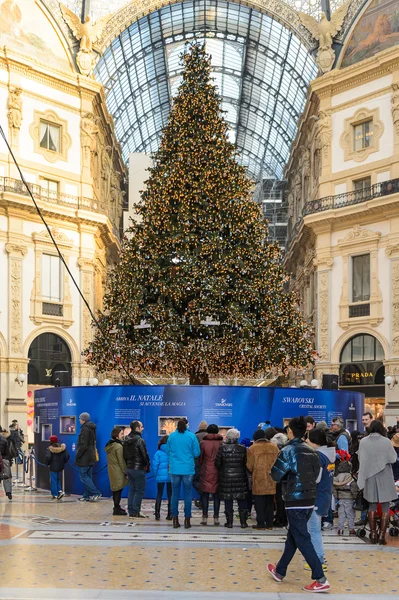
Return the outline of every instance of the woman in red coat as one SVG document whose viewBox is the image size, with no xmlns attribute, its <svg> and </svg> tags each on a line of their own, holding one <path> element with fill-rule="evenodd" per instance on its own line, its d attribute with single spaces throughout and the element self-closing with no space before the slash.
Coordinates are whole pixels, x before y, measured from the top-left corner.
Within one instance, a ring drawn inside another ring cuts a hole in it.
<svg viewBox="0 0 399 600">
<path fill-rule="evenodd" d="M 200 472 L 199 491 L 202 495 L 203 514 L 201 524 L 207 525 L 209 498 L 210 494 L 213 494 L 214 504 L 214 525 L 219 526 L 219 521 L 220 499 L 218 492 L 219 478 L 219 472 L 214 463 L 216 455 L 220 446 L 223 442 L 223 437 L 219 433 L 218 425 L 212 424 L 207 427 L 207 432 L 200 444 L 201 453 L 199 461 L 201 468 Z"/>
</svg>

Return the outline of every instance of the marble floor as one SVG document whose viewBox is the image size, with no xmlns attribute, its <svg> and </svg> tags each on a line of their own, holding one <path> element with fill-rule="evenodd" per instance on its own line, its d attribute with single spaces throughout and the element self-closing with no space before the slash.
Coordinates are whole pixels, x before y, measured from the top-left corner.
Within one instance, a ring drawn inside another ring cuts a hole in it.
<svg viewBox="0 0 399 600">
<path fill-rule="evenodd" d="M 0 492 L 0 599 L 52 598 L 65 599 L 113 599 L 118 598 L 206 600 L 239 599 L 287 600 L 308 596 L 300 591 L 310 580 L 310 574 L 304 570 L 301 558 L 296 556 L 286 579 L 280 585 L 266 574 L 266 563 L 277 561 L 283 546 L 285 530 L 254 532 L 249 528 L 241 531 L 237 520 L 232 531 L 219 526 L 200 526 L 200 511 L 193 509 L 192 530 L 173 530 L 170 522 L 165 521 L 164 509 L 159 523 L 153 520 L 153 501 L 144 501 L 143 512 L 149 517 L 143 522 L 129 521 L 128 517 L 112 517 L 112 500 L 102 499 L 97 503 L 78 503 L 76 497 L 66 497 L 60 501 L 52 500 L 47 492 L 31 493 L 17 487 L 11 502 Z M 366 540 L 347 536 L 337 537 L 337 529 L 324 533 L 328 569 L 327 576 L 332 587 L 330 598 L 363 598 L 366 594 L 378 598 L 399 597 L 399 569 L 395 566 L 399 545 L 398 538 L 389 538 L 388 547 L 373 546 Z"/>
</svg>

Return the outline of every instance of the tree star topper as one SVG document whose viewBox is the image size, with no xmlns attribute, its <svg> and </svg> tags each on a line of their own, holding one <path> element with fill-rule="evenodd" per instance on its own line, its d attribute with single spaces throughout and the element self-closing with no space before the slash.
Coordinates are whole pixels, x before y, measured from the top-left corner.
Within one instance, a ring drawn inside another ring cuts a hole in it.
<svg viewBox="0 0 399 600">
<path fill-rule="evenodd" d="M 298 11 L 299 16 L 303 24 L 310 32 L 315 39 L 319 41 L 319 46 L 316 61 L 323 73 L 330 71 L 334 63 L 335 57 L 334 49 L 332 49 L 333 39 L 340 30 L 348 10 L 350 2 L 346 2 L 331 15 L 330 21 L 324 12 L 321 13 L 321 19 L 319 23 L 311 15 Z"/>
</svg>

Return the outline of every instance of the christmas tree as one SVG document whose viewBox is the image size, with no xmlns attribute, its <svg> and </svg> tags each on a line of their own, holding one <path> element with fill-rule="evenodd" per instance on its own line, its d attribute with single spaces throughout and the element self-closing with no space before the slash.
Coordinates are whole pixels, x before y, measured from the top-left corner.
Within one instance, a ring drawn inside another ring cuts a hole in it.
<svg viewBox="0 0 399 600">
<path fill-rule="evenodd" d="M 211 60 L 202 44 L 194 42 L 182 57 L 184 69 L 181 83 L 166 126 L 138 209 L 140 221 L 132 225 L 124 242 L 119 264 L 111 274 L 103 312 L 99 316 L 99 323 L 108 340 L 97 330 L 86 359 L 101 372 L 128 372 L 133 376 L 189 376 L 192 381 L 206 381 L 208 377 L 265 377 L 275 365 L 283 372 L 289 367 L 299 368 L 311 362 L 313 355 L 310 335 L 297 308 L 297 298 L 285 290 L 287 279 L 279 248 L 267 241 L 267 223 L 262 219 L 260 208 L 251 198 L 252 183 L 243 166 L 239 165 L 235 146 L 228 140 L 228 126 L 221 112 L 221 100 L 211 79 Z"/>
</svg>

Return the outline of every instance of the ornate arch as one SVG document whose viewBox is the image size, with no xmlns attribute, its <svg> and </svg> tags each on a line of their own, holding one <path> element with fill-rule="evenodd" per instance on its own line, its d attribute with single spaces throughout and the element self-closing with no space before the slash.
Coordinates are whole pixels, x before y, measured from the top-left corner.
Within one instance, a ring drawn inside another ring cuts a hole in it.
<svg viewBox="0 0 399 600">
<path fill-rule="evenodd" d="M 381 344 L 383 348 L 385 357 L 384 361 L 388 360 L 390 354 L 389 349 L 389 344 L 386 338 L 380 333 L 371 327 L 363 326 L 358 326 L 350 329 L 341 335 L 335 343 L 331 355 L 331 362 L 335 364 L 340 364 L 340 355 L 342 350 L 347 342 L 355 336 L 365 334 L 370 335 L 378 340 Z"/>
<path fill-rule="evenodd" d="M 7 343 L 5 338 L 3 334 L 0 331 L 0 358 L 3 358 L 8 357 L 8 352 Z"/>
<path fill-rule="evenodd" d="M 102 35 L 96 45 L 96 49 L 101 53 L 109 46 L 116 37 L 133 23 L 152 12 L 170 4 L 182 3 L 186 0 L 132 0 L 130 3 L 123 7 L 109 20 L 102 33 Z M 228 1 L 247 6 L 270 16 L 295 34 L 309 51 L 315 50 L 317 43 L 301 22 L 297 11 L 282 0 L 228 0 Z"/>
<path fill-rule="evenodd" d="M 28 356 L 29 350 L 32 343 L 38 336 L 44 333 L 53 333 L 57 335 L 63 339 L 68 346 L 71 353 L 71 363 L 81 363 L 81 355 L 78 347 L 73 337 L 62 328 L 56 326 L 48 325 L 41 327 L 35 329 L 29 334 L 25 340 L 23 347 L 23 354 L 26 359 Z"/>
</svg>

